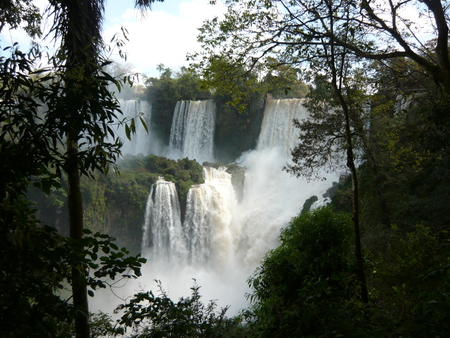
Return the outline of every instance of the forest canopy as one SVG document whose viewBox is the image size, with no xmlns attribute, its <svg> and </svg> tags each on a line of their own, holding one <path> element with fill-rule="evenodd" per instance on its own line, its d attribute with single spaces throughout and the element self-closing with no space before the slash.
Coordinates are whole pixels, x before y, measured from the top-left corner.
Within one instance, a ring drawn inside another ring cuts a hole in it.
<svg viewBox="0 0 450 338">
<path fill-rule="evenodd" d="M 239 334 L 246 337 L 325 336 L 372 337 L 427 336 L 440 337 L 449 333 L 450 219 L 450 114 L 449 7 L 447 1 L 294 0 L 252 1 L 227 1 L 228 11 L 222 20 L 210 19 L 199 30 L 203 51 L 189 57 L 197 63 L 176 73 L 160 64 L 160 78 L 149 78 L 138 98 L 146 97 L 153 105 L 152 126 L 167 142 L 175 103 L 180 100 L 213 99 L 218 106 L 215 140 L 218 155 L 230 162 L 242 152 L 255 147 L 266 99 L 303 98 L 310 115 L 306 121 L 292 121 L 301 132 L 296 146 L 291 149 L 293 162 L 285 167 L 293 176 L 316 178 L 319 167 L 333 169 L 336 158 L 344 159 L 349 171 L 328 191 L 329 207 L 313 208 L 313 201 L 281 231 L 280 246 L 268 252 L 249 281 L 251 306 L 230 322 L 224 317 L 225 311 L 215 313 L 215 302 L 203 306 L 196 283 L 191 297 L 173 303 L 162 290 L 160 297 L 143 292 L 122 306 L 122 324 L 130 327 L 149 324 L 143 329 L 154 333 L 169 322 L 170 331 L 182 335 L 178 317 L 191 335 L 206 331 L 212 336 Z M 139 251 L 140 221 L 149 187 L 161 176 L 175 183 L 182 201 L 191 185 L 203 183 L 201 164 L 189 159 L 171 160 L 155 155 L 129 156 L 120 163 L 122 141 L 110 127 L 120 121 L 130 139 L 138 121 L 121 119 L 121 107 L 111 87 L 120 88 L 126 84 L 108 73 L 111 63 L 106 56 L 101 35 L 104 1 L 49 1 L 49 12 L 56 16 L 49 31 L 58 43 L 50 68 L 37 69 L 42 50 L 37 46 L 24 53 L 17 45 L 3 46 L 0 58 L 0 267 L 0 329 L 4 336 L 65 336 L 90 337 L 88 298 L 120 278 L 138 278 L 144 259 L 115 244 L 114 235 L 120 236 L 135 252 Z M 30 0 L 1 2 L 0 30 L 22 26 L 30 36 L 40 35 L 40 16 Z M 244 170 L 235 165 L 229 171 L 243 186 Z M 45 201 L 37 213 L 32 202 L 40 199 Z M 150 301 L 152 305 L 142 312 L 141 301 Z M 149 6 L 154 1 L 137 1 L 136 6 Z M 52 218 L 43 216 L 43 209 L 53 210 Z M 60 294 L 70 293 L 69 301 Z"/>
</svg>

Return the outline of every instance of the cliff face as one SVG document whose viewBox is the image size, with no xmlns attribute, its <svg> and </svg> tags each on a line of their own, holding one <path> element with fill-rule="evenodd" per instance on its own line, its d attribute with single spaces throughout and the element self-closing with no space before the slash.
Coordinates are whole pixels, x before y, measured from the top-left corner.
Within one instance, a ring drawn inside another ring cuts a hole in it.
<svg viewBox="0 0 450 338">
<path fill-rule="evenodd" d="M 182 159 L 178 161 L 152 155 L 144 157 L 127 156 L 119 165 L 121 174 L 111 173 L 106 176 L 98 176 L 93 179 L 83 178 L 81 186 L 83 199 L 85 227 L 95 232 L 106 233 L 116 238 L 119 245 L 124 246 L 133 253 L 137 253 L 141 251 L 142 228 L 144 224 L 145 211 L 147 198 L 152 185 L 157 181 L 160 176 L 164 177 L 168 180 L 174 182 L 177 188 L 181 204 L 185 206 L 186 196 L 191 185 L 202 183 L 202 166 L 194 160 Z M 29 198 L 37 204 L 38 215 L 42 222 L 56 228 L 63 234 L 68 233 L 68 224 L 65 185 L 63 180 L 62 188 L 54 191 L 49 196 L 36 189 L 30 189 Z"/>
</svg>

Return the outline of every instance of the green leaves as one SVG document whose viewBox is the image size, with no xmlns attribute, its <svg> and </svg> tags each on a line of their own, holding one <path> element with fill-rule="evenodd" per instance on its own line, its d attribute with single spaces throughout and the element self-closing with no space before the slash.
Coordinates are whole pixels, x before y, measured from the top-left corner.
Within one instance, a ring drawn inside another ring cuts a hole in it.
<svg viewBox="0 0 450 338">
<path fill-rule="evenodd" d="M 1 4 L 0 23 L 0 29 L 1 31 L 7 24 L 10 29 L 16 29 L 20 27 L 23 27 L 26 33 L 31 37 L 37 37 L 41 35 L 41 30 L 40 26 L 41 22 L 41 16 L 39 8 L 35 4 L 32 0 L 24 0 L 20 1 L 12 1 L 6 2 Z"/>
<path fill-rule="evenodd" d="M 354 274 L 351 269 L 351 256 L 352 225 L 350 217 L 345 214 L 335 213 L 329 208 L 320 208 L 308 213 L 304 213 L 293 219 L 290 225 L 281 232 L 281 245 L 267 254 L 259 268 L 249 280 L 249 284 L 253 290 L 250 299 L 253 303 L 251 310 L 255 316 L 253 324 L 255 332 L 264 336 L 274 332 L 281 336 L 295 335 L 300 336 L 312 335 L 317 336 L 336 330 L 346 321 L 352 320 L 336 313 L 338 308 L 343 309 L 342 304 L 350 300 L 356 291 Z M 322 322 L 322 318 L 327 318 L 326 323 Z"/>
<path fill-rule="evenodd" d="M 2 335 L 6 337 L 27 336 L 56 336 L 57 325 L 70 322 L 72 318 L 70 314 L 71 306 L 58 296 L 70 273 L 70 267 L 67 263 L 68 248 L 63 237 L 57 233 L 55 229 L 38 223 L 30 204 L 22 198 L 12 201 L 2 199 L 0 203 L 0 245 L 1 249 L 0 264 L 2 271 L 0 275 L 0 301 L 3 305 L 0 309 L 0 321 L 2 325 Z M 18 318 L 27 320 L 20 325 L 16 325 Z"/>
<path fill-rule="evenodd" d="M 146 258 L 141 258 L 140 255 L 134 256 L 130 256 L 128 251 L 124 248 L 120 248 L 114 243 L 115 239 L 107 234 L 95 233 L 88 229 L 83 229 L 86 236 L 79 240 L 75 240 L 71 238 L 65 239 L 68 250 L 68 262 L 69 266 L 76 264 L 80 265 L 80 269 L 85 270 L 90 270 L 86 283 L 92 290 L 88 291 L 90 296 L 94 295 L 93 290 L 114 285 L 117 281 L 126 278 L 136 278 L 141 275 L 141 266 L 146 262 Z"/>
<path fill-rule="evenodd" d="M 191 288 L 191 297 L 181 298 L 176 302 L 171 300 L 165 290 L 164 290 L 160 281 L 156 281 L 160 295 L 156 296 L 152 291 L 135 294 L 133 298 L 127 303 L 119 306 L 115 311 L 125 311 L 118 322 L 124 330 L 131 329 L 133 333 L 139 335 L 143 333 L 148 337 L 224 337 L 231 327 L 236 326 L 238 322 L 226 318 L 225 315 L 227 308 L 222 309 L 216 313 L 216 304 L 213 300 L 206 304 L 201 303 L 201 296 L 199 292 L 200 287 L 196 284 L 194 279 L 194 284 Z"/>
<path fill-rule="evenodd" d="M 58 186 L 57 178 L 60 172 L 54 164 L 58 162 L 58 147 L 63 143 L 59 134 L 54 132 L 53 126 L 48 124 L 39 110 L 42 104 L 41 100 L 51 94 L 51 90 L 47 85 L 48 77 L 41 75 L 45 73 L 44 69 L 33 73 L 34 56 L 21 53 L 16 45 L 7 49 L 9 56 L 0 56 L 0 62 L 3 66 L 0 75 L 0 99 L 2 103 L 0 111 L 0 123 L 2 127 L 0 137 L 0 149 L 2 156 L 2 165 L 0 165 L 0 196 L 4 197 L 7 192 L 13 198 L 25 191 L 27 183 L 30 177 L 34 176 L 35 185 L 48 192 L 51 188 Z"/>
<path fill-rule="evenodd" d="M 136 130 L 135 127 L 135 120 L 131 118 L 130 125 L 126 124 L 125 126 L 125 130 L 126 136 L 129 140 L 131 140 L 131 136 L 132 132 L 134 134 Z"/>
</svg>

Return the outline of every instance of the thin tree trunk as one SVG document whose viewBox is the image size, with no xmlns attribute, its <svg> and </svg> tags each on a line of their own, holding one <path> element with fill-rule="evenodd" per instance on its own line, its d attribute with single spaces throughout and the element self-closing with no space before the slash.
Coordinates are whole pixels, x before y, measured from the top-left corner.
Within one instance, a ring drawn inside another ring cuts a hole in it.
<svg viewBox="0 0 450 338">
<path fill-rule="evenodd" d="M 344 98 L 340 87 L 338 87 L 335 72 L 333 72 L 333 85 L 343 111 L 345 123 L 345 135 L 347 146 L 347 166 L 350 171 L 352 179 L 352 217 L 354 226 L 355 242 L 355 253 L 357 265 L 357 273 L 360 281 L 361 293 L 361 298 L 364 303 L 368 304 L 368 291 L 364 268 L 361 240 L 359 216 L 360 212 L 359 201 L 359 183 L 357 173 L 357 169 L 355 164 L 351 129 L 350 122 L 350 113 L 348 105 Z"/>
<path fill-rule="evenodd" d="M 62 32 L 63 50 L 66 54 L 66 98 L 68 103 L 67 122 L 70 129 L 67 132 L 67 152 L 66 169 L 68 177 L 68 206 L 70 233 L 70 237 L 79 242 L 83 236 L 83 210 L 80 186 L 80 172 L 78 146 L 79 135 L 83 133 L 83 119 L 87 119 L 91 123 L 95 123 L 85 115 L 90 113 L 86 107 L 91 99 L 89 89 L 86 85 L 91 81 L 79 82 L 79 80 L 88 80 L 94 78 L 99 62 L 99 49 L 102 43 L 101 32 L 101 26 L 104 10 L 104 0 L 65 0 L 54 2 L 60 4 L 64 12 L 60 17 L 63 26 L 55 29 Z M 89 338 L 89 313 L 87 293 L 87 274 L 81 260 L 85 257 L 80 256 L 72 268 L 72 280 L 73 302 L 76 311 L 75 326 L 77 338 Z M 141 0 L 135 2 L 144 8 L 149 6 L 155 0 Z M 84 249 L 80 244 L 79 249 Z"/>
<path fill-rule="evenodd" d="M 347 153 L 347 165 L 351 173 L 352 181 L 352 215 L 354 227 L 355 239 L 355 253 L 357 265 L 357 270 L 360 282 L 361 292 L 361 298 L 364 303 L 368 304 L 368 292 L 366 279 L 365 275 L 362 251 L 361 240 L 359 216 L 360 211 L 359 204 L 359 185 L 356 168 L 354 160 L 352 143 L 351 138 L 349 122 L 348 110 L 346 114 L 344 111 L 346 123 Z"/>
<path fill-rule="evenodd" d="M 359 278 L 361 290 L 361 298 L 364 303 L 368 304 L 368 292 L 364 268 L 361 243 L 359 216 L 360 211 L 359 204 L 359 192 L 357 172 L 354 157 L 350 118 L 350 112 L 348 104 L 343 95 L 342 90 L 345 79 L 345 75 L 347 64 L 347 52 L 344 50 L 336 54 L 334 36 L 334 9 L 332 1 L 328 1 L 327 4 L 329 11 L 329 22 L 330 36 L 329 46 L 324 45 L 324 52 L 328 56 L 332 79 L 332 83 L 333 89 L 338 99 L 344 115 L 345 129 L 345 135 L 347 147 L 347 165 L 351 173 L 352 179 L 352 215 L 354 227 L 355 241 L 355 253 L 357 265 L 357 273 Z M 330 49 L 328 55 L 328 46 Z M 336 59 L 340 56 L 340 60 Z"/>
<path fill-rule="evenodd" d="M 357 272 L 360 282 L 361 294 L 361 298 L 364 303 L 368 304 L 368 291 L 364 268 L 361 240 L 359 216 L 360 212 L 359 201 L 359 183 L 357 174 L 357 170 L 354 159 L 352 136 L 350 122 L 350 114 L 348 105 L 344 98 L 340 89 L 337 84 L 336 73 L 334 72 L 336 69 L 334 67 L 333 75 L 333 86 L 340 102 L 340 104 L 344 114 L 345 124 L 345 135 L 347 146 L 347 166 L 350 171 L 352 179 L 352 217 L 354 226 L 355 242 L 355 253 L 357 265 Z"/>
<path fill-rule="evenodd" d="M 347 166 L 351 172 L 352 182 L 352 217 L 354 226 L 355 242 L 355 253 L 357 265 L 357 272 L 360 282 L 361 294 L 361 298 L 364 303 L 368 304 L 368 291 L 364 268 L 361 240 L 359 216 L 360 212 L 359 201 L 359 184 L 354 157 L 352 137 L 350 121 L 350 113 L 348 105 L 342 94 L 341 88 L 337 83 L 337 70 L 333 63 L 332 69 L 333 87 L 335 92 L 338 97 L 344 115 L 345 125 L 345 135 L 347 146 Z M 343 78 L 342 70 L 339 74 Z"/>
</svg>

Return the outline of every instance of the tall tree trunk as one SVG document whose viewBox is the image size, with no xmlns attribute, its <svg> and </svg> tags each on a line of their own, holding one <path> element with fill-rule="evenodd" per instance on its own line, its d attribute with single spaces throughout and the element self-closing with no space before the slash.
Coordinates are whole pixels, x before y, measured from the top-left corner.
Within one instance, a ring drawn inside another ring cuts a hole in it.
<svg viewBox="0 0 450 338">
<path fill-rule="evenodd" d="M 62 50 L 65 54 L 65 87 L 67 107 L 67 149 L 66 170 L 68 177 L 68 206 L 70 233 L 70 237 L 77 241 L 81 241 L 83 234 L 83 210 L 80 186 L 80 159 L 78 147 L 79 138 L 85 130 L 83 128 L 85 120 L 95 123 L 95 118 L 89 117 L 92 100 L 90 86 L 97 86 L 98 82 L 89 80 L 95 79 L 95 73 L 99 65 L 99 51 L 102 45 L 101 26 L 104 10 L 104 0 L 59 0 L 53 2 L 56 12 L 59 12 L 59 24 L 55 24 L 53 29 L 62 39 Z M 75 322 L 77 338 L 89 338 L 89 313 L 87 293 L 87 273 L 82 261 L 84 257 L 82 252 L 83 246 L 75 246 L 80 250 L 78 259 L 72 268 L 72 280 L 73 302 L 76 313 Z M 135 3 L 143 8 L 148 7 L 155 0 L 140 0 Z"/>
<path fill-rule="evenodd" d="M 347 147 L 346 153 L 347 157 L 347 166 L 350 170 L 352 181 L 352 217 L 354 226 L 355 244 L 355 253 L 357 265 L 357 273 L 359 278 L 361 291 L 361 298 L 364 303 L 368 304 L 368 291 L 364 268 L 361 240 L 359 216 L 360 212 L 359 201 L 359 183 L 357 173 L 357 169 L 355 164 L 354 155 L 353 143 L 351 130 L 350 115 L 349 107 L 342 93 L 341 87 L 337 85 L 337 80 L 335 74 L 333 74 L 333 85 L 335 92 L 337 95 L 344 115 L 345 125 L 345 135 Z"/>
<path fill-rule="evenodd" d="M 91 112 L 86 107 L 90 98 L 89 87 L 98 63 L 98 50 L 101 40 L 100 30 L 103 11 L 103 0 L 63 0 L 62 3 L 65 10 L 63 17 L 66 27 L 63 43 L 66 56 L 66 93 L 68 101 L 67 111 L 68 121 L 67 142 L 67 158 L 66 167 L 68 178 L 68 198 L 70 237 L 79 242 L 83 237 L 83 208 L 80 187 L 80 170 L 79 141 L 80 136 L 83 132 L 83 122 Z M 89 338 L 90 334 L 89 323 L 89 308 L 88 304 L 86 270 L 82 261 L 83 245 L 74 245 L 80 251 L 72 269 L 72 289 L 73 303 L 76 312 L 75 319 L 75 330 L 77 338 Z"/>
<path fill-rule="evenodd" d="M 78 164 L 78 147 L 76 139 L 73 135 L 68 135 L 67 148 L 68 150 L 67 157 L 68 193 L 68 208 L 70 232 L 70 237 L 76 240 L 81 240 L 83 236 L 83 214 L 82 197 L 80 187 L 80 176 Z M 87 295 L 86 274 L 85 267 L 80 263 L 72 266 L 72 289 L 73 303 L 76 313 L 75 322 L 76 338 L 89 338 L 90 334 L 89 329 L 89 311 Z M 81 255 L 83 253 L 77 253 Z"/>
</svg>

